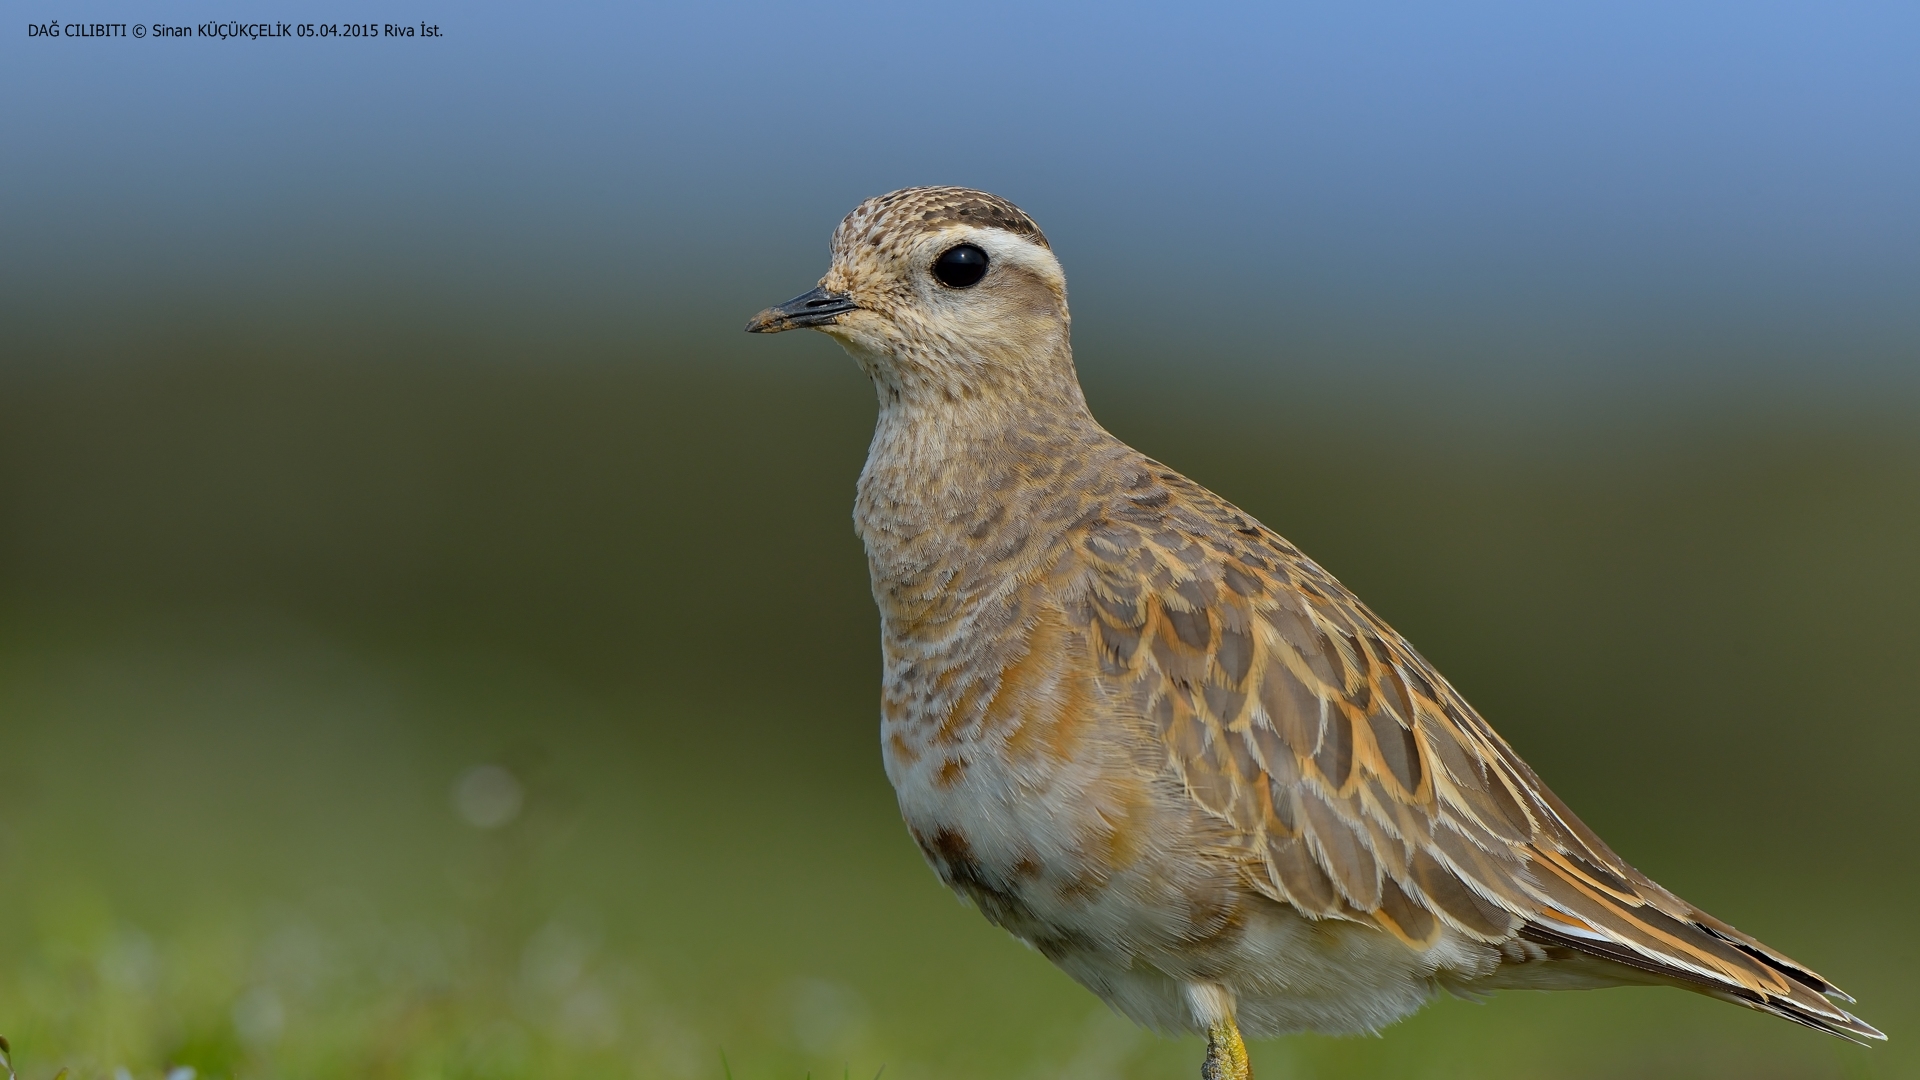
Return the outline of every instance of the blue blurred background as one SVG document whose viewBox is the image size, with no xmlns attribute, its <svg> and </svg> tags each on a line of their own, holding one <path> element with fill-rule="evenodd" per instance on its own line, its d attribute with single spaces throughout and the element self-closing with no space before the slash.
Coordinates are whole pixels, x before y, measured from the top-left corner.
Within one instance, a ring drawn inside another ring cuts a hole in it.
<svg viewBox="0 0 1920 1080">
<path fill-rule="evenodd" d="M 945 898 L 898 825 L 874 748 L 875 625 L 846 511 L 871 420 L 869 390 L 830 341 L 741 335 L 745 316 L 812 285 L 838 217 L 864 197 L 907 184 L 962 183 L 1002 193 L 1039 219 L 1069 272 L 1081 375 L 1108 426 L 1287 532 L 1412 637 L 1616 847 L 1670 886 L 1840 981 L 1896 1041 L 1869 1053 L 1670 990 L 1444 1004 L 1377 1041 L 1300 1038 L 1256 1048 L 1256 1062 L 1290 1076 L 1912 1076 L 1913 963 L 1915 713 L 1906 684 L 1920 640 L 1920 10 L 1910 5 L 1735 4 L 1240 6 L 425 5 L 404 10 L 215 12 L 112 3 L 61 20 L 360 19 L 440 26 L 441 38 L 223 40 L 29 36 L 53 11 L 16 8 L 0 76 L 0 712 L 0 1021 L 31 1074 L 190 1065 L 205 1075 L 684 1076 L 825 1074 L 1146 1076 L 1193 1068 L 1196 1047 L 1136 1036 L 1065 979 Z"/>
<path fill-rule="evenodd" d="M 816 275 L 827 229 L 859 198 L 908 183 L 965 183 L 1007 193 L 1040 218 L 1068 262 L 1086 345 L 1162 339 L 1211 364 L 1361 366 L 1444 385 L 1467 373 L 1527 385 L 1655 383 L 1679 370 L 1829 384 L 1909 381 L 1920 283 L 1919 14 L 1909 5 L 1614 4 L 1581 7 L 1479 4 L 1347 6 L 926 6 L 576 5 L 545 9 L 429 4 L 404 19 L 442 25 L 441 39 L 218 41 L 13 39 L 4 80 L 9 304 L 85 312 L 86 323 L 143 322 L 153 308 L 335 323 L 427 305 L 534 334 L 602 333 L 644 348 L 661 330 L 737 313 Z M 165 15 L 130 6 L 89 19 Z"/>
</svg>

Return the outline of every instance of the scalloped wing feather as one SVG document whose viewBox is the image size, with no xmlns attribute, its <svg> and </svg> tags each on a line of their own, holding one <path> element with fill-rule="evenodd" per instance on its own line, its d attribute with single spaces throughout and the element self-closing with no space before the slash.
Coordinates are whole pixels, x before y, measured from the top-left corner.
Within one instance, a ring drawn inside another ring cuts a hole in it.
<svg viewBox="0 0 1920 1080">
<path fill-rule="evenodd" d="M 1445 927 L 1493 945 L 1522 939 L 1625 966 L 1622 978 L 1653 976 L 1858 1041 L 1885 1037 L 1827 1000 L 1846 997 L 1822 977 L 1687 904 L 1626 864 L 1564 806 L 1507 744 L 1411 646 L 1324 571 L 1278 536 L 1189 480 L 1149 462 L 1160 482 L 1077 532 L 1064 584 L 1097 655 L 1097 678 L 1116 699 L 1133 701 L 1154 725 L 1195 804 L 1229 824 L 1249 854 L 1250 885 L 1312 917 L 1372 922 L 1416 949 L 1434 945 Z"/>
</svg>

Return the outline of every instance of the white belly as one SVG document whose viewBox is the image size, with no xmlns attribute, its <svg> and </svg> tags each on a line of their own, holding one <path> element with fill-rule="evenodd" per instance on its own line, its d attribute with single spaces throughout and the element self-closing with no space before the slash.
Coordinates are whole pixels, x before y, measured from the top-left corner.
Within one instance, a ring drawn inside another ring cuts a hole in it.
<svg viewBox="0 0 1920 1080">
<path fill-rule="evenodd" d="M 992 921 L 1024 940 L 1128 1018 L 1163 1032 L 1204 1032 L 1206 1017 L 1196 1016 L 1191 987 L 1213 985 L 1228 992 L 1243 1030 L 1257 1037 L 1307 1030 L 1329 1033 L 1373 1032 L 1421 1008 L 1440 986 L 1492 971 L 1498 954 L 1469 939 L 1451 936 L 1425 952 L 1415 952 L 1371 924 L 1305 918 L 1247 885 L 1237 854 L 1194 806 L 1169 768 L 1149 776 L 1128 751 L 1103 740 L 1100 752 L 1055 759 L 1010 757 L 992 734 L 941 743 L 927 736 L 935 727 L 910 721 L 883 726 L 887 765 L 906 823 L 936 872 Z"/>
</svg>

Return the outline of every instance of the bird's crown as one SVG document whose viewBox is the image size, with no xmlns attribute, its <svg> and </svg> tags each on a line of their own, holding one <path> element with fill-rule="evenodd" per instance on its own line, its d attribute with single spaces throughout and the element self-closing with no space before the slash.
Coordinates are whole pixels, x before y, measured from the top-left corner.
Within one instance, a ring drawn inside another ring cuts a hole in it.
<svg viewBox="0 0 1920 1080">
<path fill-rule="evenodd" d="M 882 244 L 951 225 L 968 225 L 998 229 L 1026 238 L 1050 250 L 1046 237 L 1031 217 L 1007 200 L 987 192 L 960 187 L 930 186 L 905 188 L 867 199 L 847 215 L 834 232 L 833 245 L 837 251 Z"/>
</svg>

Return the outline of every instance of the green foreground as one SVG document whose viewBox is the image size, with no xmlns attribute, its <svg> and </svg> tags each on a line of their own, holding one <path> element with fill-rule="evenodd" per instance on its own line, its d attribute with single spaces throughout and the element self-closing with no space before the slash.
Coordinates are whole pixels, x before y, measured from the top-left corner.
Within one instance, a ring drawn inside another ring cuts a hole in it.
<svg viewBox="0 0 1920 1080">
<path fill-rule="evenodd" d="M 1141 1034 L 944 892 L 900 828 L 877 757 L 872 616 L 846 510 L 869 419 L 865 388 L 838 366 L 815 379 L 671 378 L 611 370 L 393 369 L 164 360 L 84 377 L 12 373 L 0 411 L 5 540 L 0 601 L 0 1020 L 23 1078 L 155 1077 L 182 1065 L 203 1077 L 791 1078 L 1178 1077 L 1197 1073 L 1201 1043 Z M 1253 1046 L 1256 1074 L 1265 1077 L 1920 1077 L 1909 1020 L 1920 1015 L 1911 773 L 1920 745 L 1908 681 L 1920 643 L 1920 441 L 1897 424 L 1763 409 L 1668 418 L 1588 418 L 1571 432 L 1524 426 L 1463 441 L 1410 421 L 1357 446 L 1338 423 L 1280 431 L 1203 415 L 1095 383 L 1095 404 L 1118 432 L 1240 501 L 1315 554 L 1407 633 L 1621 852 L 1672 888 L 1838 980 L 1894 1041 L 1869 1051 L 1677 990 L 1502 996 L 1485 1005 L 1447 1000 L 1374 1040 L 1301 1037 Z"/>
</svg>

